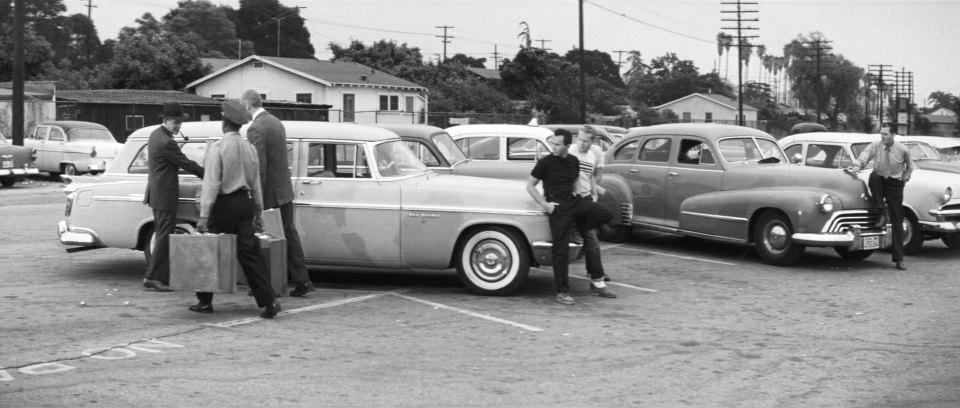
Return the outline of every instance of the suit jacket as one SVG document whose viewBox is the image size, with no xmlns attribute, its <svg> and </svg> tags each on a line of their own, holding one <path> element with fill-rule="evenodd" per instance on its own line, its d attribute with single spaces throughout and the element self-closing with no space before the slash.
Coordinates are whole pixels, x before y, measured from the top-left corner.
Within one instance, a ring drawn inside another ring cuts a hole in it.
<svg viewBox="0 0 960 408">
<path fill-rule="evenodd" d="M 275 208 L 293 201 L 294 197 L 288 160 L 287 146 L 284 126 L 279 119 L 265 111 L 257 116 L 247 130 L 247 140 L 256 147 L 258 154 L 264 209 Z"/>
<path fill-rule="evenodd" d="M 172 133 L 162 125 L 151 133 L 148 143 L 148 181 L 144 199 L 144 203 L 156 210 L 177 211 L 179 199 L 179 183 L 178 172 L 180 168 L 198 177 L 203 178 L 203 168 L 197 163 L 187 158 L 182 152 Z"/>
</svg>

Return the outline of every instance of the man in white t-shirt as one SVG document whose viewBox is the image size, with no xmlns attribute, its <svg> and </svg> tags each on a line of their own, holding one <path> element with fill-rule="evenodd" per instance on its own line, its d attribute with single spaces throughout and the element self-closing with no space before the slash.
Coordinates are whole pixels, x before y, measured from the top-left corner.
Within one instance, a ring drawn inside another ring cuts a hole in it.
<svg viewBox="0 0 960 408">
<path fill-rule="evenodd" d="M 603 189 L 598 184 L 604 163 L 602 148 L 594 144 L 594 138 L 600 131 L 595 127 L 589 124 L 583 126 L 578 133 L 576 147 L 569 150 L 569 154 L 575 156 L 579 161 L 580 171 L 579 178 L 574 188 L 574 194 L 596 202 Z M 596 229 L 585 230 L 578 227 L 577 230 L 583 238 L 583 249 L 587 272 L 592 281 L 590 289 L 596 291 L 601 297 L 614 298 L 618 296 L 604 283 L 610 279 L 606 277 L 601 260 L 601 253 Z"/>
</svg>

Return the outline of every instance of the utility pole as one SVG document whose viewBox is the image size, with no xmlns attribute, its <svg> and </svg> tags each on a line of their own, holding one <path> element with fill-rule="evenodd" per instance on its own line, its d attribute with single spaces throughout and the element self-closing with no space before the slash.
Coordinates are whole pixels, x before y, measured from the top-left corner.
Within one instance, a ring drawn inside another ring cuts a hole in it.
<svg viewBox="0 0 960 408">
<path fill-rule="evenodd" d="M 23 146 L 24 142 L 24 53 L 23 42 L 25 21 L 25 9 L 24 0 L 14 0 L 14 8 L 13 44 L 14 43 L 12 78 L 13 82 L 12 109 L 12 141 L 14 145 Z"/>
<path fill-rule="evenodd" d="M 819 40 L 803 42 L 804 47 L 804 51 L 812 51 L 815 59 L 816 92 L 816 115 L 817 123 L 820 123 L 822 110 L 822 84 L 823 74 L 821 70 L 823 57 L 833 57 L 828 52 L 833 49 L 828 44 L 833 41 Z M 812 49 L 807 49 L 807 45 L 812 46 Z M 805 55 L 805 57 L 809 57 L 811 55 Z"/>
<path fill-rule="evenodd" d="M 901 71 L 894 71 L 895 85 L 895 91 L 896 115 L 895 122 L 897 126 L 896 131 L 899 131 L 900 124 L 905 124 L 906 128 L 903 134 L 909 134 L 911 130 L 911 114 L 913 87 L 913 72 L 909 72 L 902 68 Z"/>
<path fill-rule="evenodd" d="M 91 13 L 91 9 L 93 8 L 97 8 L 97 6 L 92 5 L 92 0 L 87 0 L 87 5 L 83 7 L 89 8 L 88 9 L 88 13 L 87 15 L 88 19 L 92 21 Z"/>
<path fill-rule="evenodd" d="M 878 110 L 877 111 L 878 122 L 882 124 L 884 120 L 883 102 L 884 94 L 884 88 L 885 84 L 893 82 L 892 75 L 892 66 L 887 64 L 880 64 L 876 65 L 868 65 L 868 78 L 872 78 L 877 87 Z"/>
<path fill-rule="evenodd" d="M 620 67 L 621 69 L 622 63 L 622 54 L 630 51 L 620 50 L 616 50 L 612 52 L 614 52 L 618 54 L 617 65 L 619 70 Z"/>
<path fill-rule="evenodd" d="M 443 57 L 442 62 L 445 63 L 447 59 L 447 44 L 451 42 L 448 39 L 456 38 L 447 34 L 447 30 L 456 27 L 450 26 L 443 25 L 445 26 L 436 26 L 436 28 L 442 28 L 445 33 L 441 36 L 434 36 L 439 38 L 443 38 L 442 42 L 443 44 Z"/>
<path fill-rule="evenodd" d="M 583 8 L 583 4 L 584 0 L 578 0 L 579 8 L 579 63 L 578 61 L 579 69 L 580 91 L 580 115 L 581 123 L 586 123 L 586 100 L 585 73 L 583 68 L 584 62 L 584 31 Z"/>
<path fill-rule="evenodd" d="M 549 51 L 550 49 L 545 47 L 545 43 L 548 42 L 552 42 L 552 40 L 546 40 L 542 39 L 540 40 L 533 40 L 535 41 L 539 41 L 541 44 L 541 50 L 545 51 Z"/>
<path fill-rule="evenodd" d="M 281 33 L 280 28 L 280 23 L 282 19 L 288 17 L 292 13 L 299 13 L 299 9 L 303 9 L 308 8 L 303 6 L 293 6 L 292 10 L 288 10 L 280 14 L 276 17 L 270 19 L 257 25 L 252 29 L 255 29 L 270 23 L 276 21 L 277 25 L 277 57 L 280 57 L 280 37 Z"/>
<path fill-rule="evenodd" d="M 736 30 L 736 34 L 734 37 L 737 41 L 736 45 L 738 52 L 738 105 L 738 125 L 745 126 L 745 119 L 743 111 L 743 62 L 740 57 L 744 47 L 750 47 L 749 38 L 758 38 L 758 35 L 744 35 L 743 30 L 758 30 L 757 27 L 742 25 L 748 22 L 759 22 L 757 18 L 747 19 L 743 17 L 743 13 L 757 13 L 757 10 L 743 10 L 741 6 L 748 5 L 757 5 L 757 2 L 745 2 L 738 0 L 735 2 L 721 2 L 721 5 L 728 6 L 736 6 L 736 10 L 721 10 L 721 14 L 735 14 L 736 18 L 724 19 L 722 17 L 721 21 L 730 22 L 736 22 L 736 27 L 723 27 L 724 30 Z"/>
<path fill-rule="evenodd" d="M 495 70 L 499 70 L 499 65 L 498 67 L 499 61 L 499 54 L 497 50 L 497 44 L 494 44 L 494 48 L 493 57 L 495 66 Z"/>
</svg>

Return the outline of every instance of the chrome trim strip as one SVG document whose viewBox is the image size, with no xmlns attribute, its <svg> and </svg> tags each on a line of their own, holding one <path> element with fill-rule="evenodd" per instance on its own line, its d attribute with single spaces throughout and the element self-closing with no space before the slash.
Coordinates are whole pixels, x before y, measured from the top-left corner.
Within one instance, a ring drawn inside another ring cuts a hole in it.
<svg viewBox="0 0 960 408">
<path fill-rule="evenodd" d="M 689 215 L 702 217 L 721 220 L 728 221 L 748 222 L 748 218 L 725 216 L 719 215 L 694 212 L 686 211 L 682 211 L 681 214 L 685 214 Z"/>
<path fill-rule="evenodd" d="M 945 232 L 956 232 L 960 226 L 960 222 L 954 223 L 956 222 L 942 221 L 944 222 L 919 221 L 920 226 L 922 230 L 928 231 Z"/>
<path fill-rule="evenodd" d="M 451 212 L 474 213 L 499 214 L 502 215 L 513 215 L 532 216 L 547 215 L 544 211 L 536 210 L 507 210 L 484 208 L 480 208 L 462 207 L 458 208 L 444 207 L 436 207 L 430 206 L 412 207 L 404 206 L 402 210 L 407 211 L 436 212 Z"/>
<path fill-rule="evenodd" d="M 338 203 L 332 206 L 330 203 L 320 203 L 312 202 L 308 203 L 304 202 L 296 202 L 294 206 L 298 207 L 321 208 L 352 209 L 375 210 L 400 211 L 404 209 L 399 206 L 370 205 L 349 203 L 351 204 Z"/>
<path fill-rule="evenodd" d="M 750 243 L 746 240 L 723 236 L 716 235 L 697 232 L 693 231 L 683 230 L 677 230 L 676 232 L 681 234 L 686 235 L 714 240 L 727 242 L 737 244 L 748 244 Z"/>
</svg>

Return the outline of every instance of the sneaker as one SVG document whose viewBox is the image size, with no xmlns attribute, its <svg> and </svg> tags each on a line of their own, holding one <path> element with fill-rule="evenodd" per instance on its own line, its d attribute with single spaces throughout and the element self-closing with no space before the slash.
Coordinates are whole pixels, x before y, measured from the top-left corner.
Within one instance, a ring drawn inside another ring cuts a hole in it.
<svg viewBox="0 0 960 408">
<path fill-rule="evenodd" d="M 573 305 L 576 303 L 574 298 L 572 297 L 567 293 L 559 293 L 558 295 L 557 293 L 556 301 L 563 304 L 568 305 Z"/>
<path fill-rule="evenodd" d="M 617 294 L 613 291 L 607 286 L 600 288 L 596 287 L 592 282 L 590 285 L 590 289 L 595 292 L 601 297 L 608 298 L 617 298 Z"/>
</svg>

